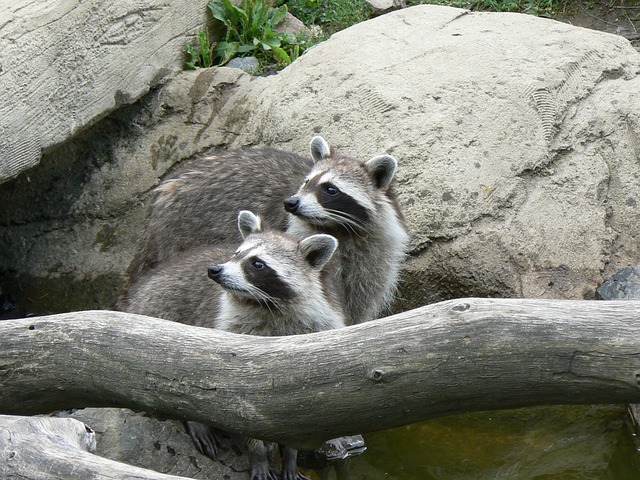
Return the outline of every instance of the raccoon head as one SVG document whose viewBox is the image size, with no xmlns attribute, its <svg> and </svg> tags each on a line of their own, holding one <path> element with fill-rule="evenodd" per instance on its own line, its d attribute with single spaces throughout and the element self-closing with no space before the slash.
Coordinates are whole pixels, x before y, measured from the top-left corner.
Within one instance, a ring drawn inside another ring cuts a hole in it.
<svg viewBox="0 0 640 480">
<path fill-rule="evenodd" d="M 294 300 L 300 296 L 313 294 L 314 288 L 320 288 L 319 283 L 315 284 L 312 280 L 320 277 L 320 271 L 331 258 L 337 247 L 337 240 L 332 236 L 325 234 L 312 235 L 298 242 L 282 232 L 264 231 L 261 218 L 248 211 L 241 211 L 238 217 L 238 226 L 244 240 L 230 260 L 223 264 L 209 266 L 207 275 L 215 281 L 226 291 L 237 298 L 259 303 L 263 305 L 279 307 Z"/>
<path fill-rule="evenodd" d="M 284 200 L 285 210 L 310 224 L 329 230 L 335 229 L 355 233 L 366 231 L 377 215 L 379 203 L 387 201 L 387 194 L 397 167 L 397 161 L 391 155 L 380 155 L 363 162 L 336 155 L 322 137 L 316 135 L 311 142 L 310 149 L 315 165 L 296 194 Z"/>
</svg>

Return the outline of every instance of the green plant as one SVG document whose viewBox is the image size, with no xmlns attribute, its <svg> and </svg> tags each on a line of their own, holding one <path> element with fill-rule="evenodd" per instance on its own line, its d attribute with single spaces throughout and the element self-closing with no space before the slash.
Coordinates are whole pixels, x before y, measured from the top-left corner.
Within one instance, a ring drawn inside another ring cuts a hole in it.
<svg viewBox="0 0 640 480">
<path fill-rule="evenodd" d="M 224 38 L 216 44 L 213 50 L 214 56 L 222 66 L 235 56 L 254 55 L 264 65 L 274 63 L 282 65 L 288 65 L 299 56 L 305 45 L 305 39 L 276 30 L 277 25 L 281 23 L 288 11 L 286 5 L 275 8 L 265 0 L 243 0 L 239 6 L 232 4 L 230 0 L 217 0 L 208 3 L 208 7 L 213 17 L 223 23 L 225 27 L 225 33 Z"/>
<path fill-rule="evenodd" d="M 186 62 L 186 69 L 206 68 L 211 67 L 213 64 L 212 50 L 207 33 L 203 31 L 197 32 L 198 48 L 191 44 L 187 45 L 186 52 L 187 57 Z"/>
<path fill-rule="evenodd" d="M 535 15 L 551 15 L 559 10 L 568 0 L 477 0 L 473 2 L 469 2 L 469 0 L 408 0 L 408 4 L 412 5 L 425 3 L 445 5 L 463 8 L 468 7 L 470 3 L 473 5 L 474 9 L 484 11 L 507 12 L 518 12 L 527 13 Z"/>
</svg>

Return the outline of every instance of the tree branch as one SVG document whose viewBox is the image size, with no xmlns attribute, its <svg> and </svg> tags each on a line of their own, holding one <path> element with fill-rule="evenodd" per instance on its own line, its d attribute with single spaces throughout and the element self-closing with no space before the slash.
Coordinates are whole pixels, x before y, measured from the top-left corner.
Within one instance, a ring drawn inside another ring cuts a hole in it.
<svg viewBox="0 0 640 480">
<path fill-rule="evenodd" d="M 171 476 L 106 459 L 92 453 L 95 449 L 95 433 L 80 421 L 68 418 L 32 417 L 15 417 L 0 415 L 0 474 L 2 479 L 39 479 L 82 478 L 158 480 L 182 479 L 186 477 Z"/>
<path fill-rule="evenodd" d="M 73 407 L 121 406 L 175 418 L 202 421 L 223 429 L 302 448 L 314 448 L 327 439 L 349 434 L 370 432 L 450 414 L 548 404 L 640 403 L 640 301 L 588 301 L 461 299 L 431 305 L 383 319 L 333 331 L 289 337 L 253 337 L 194 327 L 120 312 L 90 311 L 0 322 L 0 413 L 31 414 Z"/>
</svg>

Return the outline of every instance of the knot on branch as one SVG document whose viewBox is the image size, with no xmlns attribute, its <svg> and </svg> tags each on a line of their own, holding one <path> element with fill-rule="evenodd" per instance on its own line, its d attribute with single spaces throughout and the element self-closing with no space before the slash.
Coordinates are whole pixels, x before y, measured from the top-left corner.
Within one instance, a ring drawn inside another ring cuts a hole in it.
<svg viewBox="0 0 640 480">
<path fill-rule="evenodd" d="M 472 306 L 468 303 L 461 303 L 452 307 L 452 310 L 458 312 L 462 312 L 470 309 L 471 307 Z"/>
<path fill-rule="evenodd" d="M 387 376 L 385 371 L 381 369 L 374 369 L 369 373 L 368 378 L 374 381 L 379 383 L 387 380 L 386 377 Z"/>
</svg>

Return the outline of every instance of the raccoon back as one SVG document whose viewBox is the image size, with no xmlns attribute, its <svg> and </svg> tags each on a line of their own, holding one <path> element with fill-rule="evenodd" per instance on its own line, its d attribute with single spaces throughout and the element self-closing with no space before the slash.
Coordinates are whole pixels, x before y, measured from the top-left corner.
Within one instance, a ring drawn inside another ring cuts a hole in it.
<svg viewBox="0 0 640 480">
<path fill-rule="evenodd" d="M 202 245 L 239 243 L 242 239 L 236 227 L 236 220 L 239 210 L 250 210 L 261 216 L 267 225 L 276 230 L 285 230 L 287 222 L 287 214 L 283 207 L 284 198 L 296 191 L 313 165 L 312 159 L 269 147 L 253 147 L 249 148 L 220 151 L 211 156 L 198 159 L 184 166 L 174 178 L 165 181 L 156 190 L 157 194 L 148 214 L 146 224 L 137 245 L 137 253 L 128 270 L 132 282 L 150 268 L 183 252 Z"/>
<path fill-rule="evenodd" d="M 119 308 L 127 312 L 151 316 L 194 326 L 213 328 L 219 311 L 221 288 L 208 277 L 207 269 L 209 265 L 223 262 L 233 254 L 234 249 L 230 247 L 221 247 L 206 246 L 195 248 L 148 271 L 131 284 L 127 292 L 120 302 Z"/>
</svg>

